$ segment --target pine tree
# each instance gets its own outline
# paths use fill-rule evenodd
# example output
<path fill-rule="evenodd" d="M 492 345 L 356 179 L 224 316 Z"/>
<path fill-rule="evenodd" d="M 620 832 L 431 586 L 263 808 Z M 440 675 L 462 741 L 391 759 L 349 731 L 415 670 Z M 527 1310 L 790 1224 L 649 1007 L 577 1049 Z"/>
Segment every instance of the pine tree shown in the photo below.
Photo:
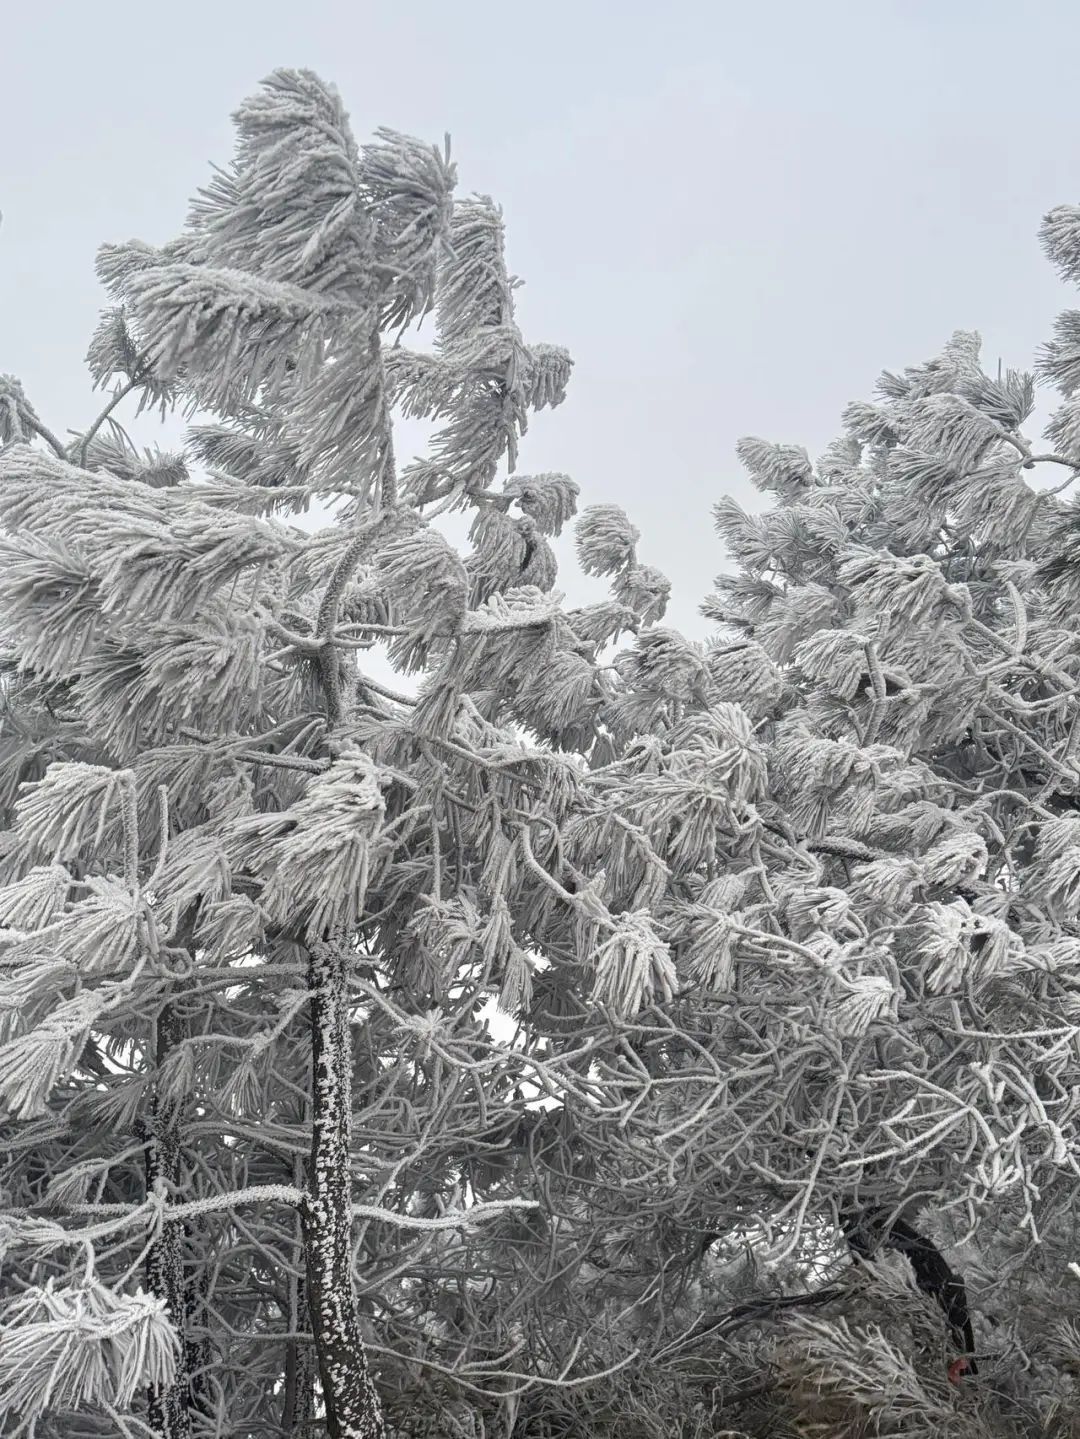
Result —
<path fill-rule="evenodd" d="M 1042 454 L 1023 435 L 1035 394 L 1029 375 L 981 369 L 976 336 L 958 334 L 932 363 L 882 378 L 876 403 L 853 405 L 826 456 L 748 439 L 739 454 L 775 508 L 749 515 L 725 499 L 716 515 L 736 565 L 705 606 L 719 631 L 703 646 L 662 625 L 668 582 L 639 558 L 640 535 L 618 507 L 587 507 L 575 526 L 578 563 L 609 597 L 571 609 L 556 590 L 555 542 L 578 508 L 569 477 L 517 473 L 529 414 L 563 398 L 570 359 L 518 331 L 500 211 L 486 197 L 456 198 L 449 154 L 385 130 L 357 146 L 336 93 L 307 72 L 278 72 L 237 113 L 238 146 L 168 246 L 106 246 L 99 267 L 112 299 L 87 356 L 108 401 L 94 425 L 64 444 L 12 378 L 0 384 L 0 640 L 4 655 L 0 774 L 0 1185 L 0 1411 L 13 1434 L 237 1434 L 607 1436 L 911 1433 L 1068 1435 L 1080 1305 L 1074 1294 L 1079 929 L 1075 505 L 1064 493 L 1080 470 L 1075 316 L 1064 315 L 1039 367 L 1066 395 Z M 183 455 L 138 449 L 116 417 L 128 397 L 142 410 L 184 408 L 194 422 Z M 1080 281 L 1080 210 L 1060 210 L 1043 230 L 1053 260 Z M 429 454 L 399 467 L 394 416 L 431 422 Z M 472 518 L 464 556 L 438 525 L 454 511 Z M 311 534 L 288 522 L 318 500 L 334 522 Z M 492 1032 L 491 1004 L 511 1018 L 512 1036 Z"/>
<path fill-rule="evenodd" d="M 936 1301 L 954 1354 L 948 1377 L 977 1388 L 977 1409 L 959 1410 L 910 1347 L 875 1325 L 849 1330 L 850 1293 L 833 1319 L 794 1319 L 776 1354 L 778 1386 L 794 1404 L 803 1433 L 904 1433 L 913 1421 L 930 1433 L 1074 1433 L 1075 1301 L 1070 1273 L 1077 1166 L 1077 790 L 1076 503 L 1059 497 L 1080 475 L 1075 426 L 1075 317 L 1066 313 L 1040 359 L 1041 374 L 1061 387 L 1066 401 L 1047 429 L 1053 450 L 1037 453 L 1022 433 L 1036 394 L 1031 375 L 981 369 L 978 336 L 959 332 L 930 364 L 880 378 L 877 402 L 847 408 L 844 436 L 814 465 L 804 451 L 748 439 L 738 449 L 752 477 L 776 507 L 753 516 L 728 499 L 717 506 L 717 524 L 738 564 L 704 608 L 721 625 L 708 659 L 722 694 L 754 694 L 779 814 L 762 816 L 766 832 L 798 843 L 813 867 L 795 883 L 785 864 L 768 874 L 786 941 L 771 962 L 828 975 L 835 990 L 793 1025 L 783 1067 L 788 1101 L 778 1124 L 757 1128 L 752 1171 L 775 1184 L 793 1243 L 799 1224 L 824 1211 L 856 1254 L 904 1253 L 917 1286 Z M 1079 210 L 1067 207 L 1048 216 L 1042 234 L 1050 255 L 1075 282 Z M 729 964 L 756 955 L 744 916 L 731 904 Z M 833 1064 L 820 1065 L 828 1031 L 836 1037 Z M 773 1410 L 762 1432 L 777 1433 L 784 1417 Z M 1050 485 L 1033 484 L 1044 465 L 1056 472 Z M 978 1379 L 972 1348 L 987 1351 Z"/>
<path fill-rule="evenodd" d="M 545 1096 L 596 1104 L 583 1072 L 620 1013 L 671 991 L 672 962 L 645 903 L 616 907 L 572 863 L 610 807 L 588 775 L 586 756 L 609 739 L 599 715 L 615 688 L 598 655 L 610 637 L 661 615 L 667 581 L 637 560 L 635 532 L 617 510 L 587 513 L 580 541 L 592 571 L 611 577 L 613 599 L 565 613 L 550 541 L 575 511 L 577 488 L 565 475 L 520 476 L 516 451 L 531 412 L 562 400 L 571 363 L 558 347 L 525 343 L 516 325 L 500 211 L 484 196 L 455 201 L 449 154 L 387 131 L 358 147 L 336 94 L 310 73 L 278 72 L 238 111 L 236 158 L 195 201 L 183 236 L 160 250 L 135 242 L 102 250 L 99 270 L 114 300 L 89 346 L 91 375 L 111 393 L 98 421 L 63 445 L 12 378 L 2 391 L 0 622 L 4 641 L 2 1000 L 7 1029 L 0 1055 L 9 1251 L 0 1404 L 19 1433 L 56 1422 L 66 1433 L 103 1432 L 146 1390 L 145 1421 L 161 1437 L 324 1425 L 334 1438 L 384 1433 L 364 1330 L 375 1339 L 391 1404 L 401 1364 L 453 1376 L 462 1346 L 440 1325 L 456 1276 L 466 1284 L 471 1229 L 535 1210 L 538 1198 L 473 1170 Z M 129 394 L 141 408 L 183 406 L 196 421 L 185 455 L 138 450 L 115 416 Z M 431 456 L 397 469 L 392 413 L 434 421 Z M 431 520 L 455 508 L 473 511 L 472 550 L 463 560 Z M 364 672 L 363 655 L 379 644 L 406 684 L 400 693 Z M 283 522 L 319 498 L 336 523 L 310 536 Z M 495 1042 L 485 1015 L 493 1000 L 525 1022 L 512 1042 Z M 434 346 L 411 352 L 399 340 L 434 309 Z M 539 1382 L 563 1382 L 558 1355 L 528 1357 Z M 658 874 L 647 840 L 626 827 L 622 846 Z M 430 1386 L 430 1423 L 452 1425 L 452 1402 Z M 429 1249 L 448 1282 L 423 1280 Z M 591 1032 L 566 1034 L 576 1006 Z"/>
<path fill-rule="evenodd" d="M 844 434 L 815 465 L 803 450 L 746 439 L 739 455 L 775 508 L 753 515 L 725 499 L 716 521 L 736 563 L 704 608 L 720 628 L 704 651 L 654 628 L 614 662 L 623 684 L 602 713 L 620 745 L 590 776 L 650 847 L 663 874 L 649 892 L 649 912 L 675 963 L 676 995 L 624 1014 L 622 1056 L 605 1055 L 601 1115 L 542 1120 L 522 1148 L 565 1232 L 580 1225 L 573 1280 L 561 1292 L 535 1295 L 545 1335 L 565 1328 L 592 1344 L 596 1378 L 586 1389 L 533 1389 L 519 1400 L 516 1433 L 657 1436 L 669 1433 L 822 1434 L 1074 1435 L 1078 1304 L 1076 1245 L 1078 994 L 1077 785 L 1076 500 L 1062 497 L 1079 476 L 1072 316 L 1063 317 L 1038 369 L 1066 395 L 1041 452 L 1022 433 L 1036 399 L 1032 375 L 981 369 L 978 336 L 957 333 L 935 361 L 880 380 L 876 402 L 847 408 Z M 1043 241 L 1070 280 L 1080 281 L 1080 208 L 1048 216 Z M 738 703 L 743 743 L 726 751 L 705 721 Z M 604 897 L 619 883 L 618 851 L 605 842 Z M 694 758 L 712 785 L 689 792 Z"/>

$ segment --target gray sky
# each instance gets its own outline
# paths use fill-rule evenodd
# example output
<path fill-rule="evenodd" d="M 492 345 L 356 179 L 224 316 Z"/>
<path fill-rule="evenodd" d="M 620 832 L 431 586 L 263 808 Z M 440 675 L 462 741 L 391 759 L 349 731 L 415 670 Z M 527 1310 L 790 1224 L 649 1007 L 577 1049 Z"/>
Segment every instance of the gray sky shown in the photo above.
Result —
<path fill-rule="evenodd" d="M 928 359 L 956 327 L 982 330 L 987 361 L 1025 367 L 1072 296 L 1056 279 L 1035 238 L 1043 211 L 1080 195 L 1080 131 L 1075 82 L 1080 16 L 1075 0 L 784 0 L 752 6 L 744 0 L 555 0 L 525 5 L 509 0 L 312 0 L 186 0 L 182 7 L 46 2 L 7 6 L 0 33 L 0 369 L 18 374 L 49 426 L 78 428 L 98 410 L 81 362 L 101 301 L 91 266 L 98 243 L 134 237 L 160 243 L 178 232 L 190 196 L 232 149 L 230 113 L 273 67 L 311 67 L 340 88 L 360 141 L 384 124 L 437 141 L 450 130 L 462 189 L 491 193 L 506 210 L 511 267 L 528 281 L 518 300 L 525 338 L 567 344 L 577 361 L 568 401 L 535 421 L 520 468 L 570 472 L 587 502 L 621 502 L 643 531 L 642 558 L 665 569 L 677 586 L 671 619 L 699 634 L 696 606 L 723 561 L 709 507 L 724 491 L 751 498 L 732 447 L 747 432 L 819 450 L 835 433 L 844 403 L 869 394 L 878 371 Z"/>

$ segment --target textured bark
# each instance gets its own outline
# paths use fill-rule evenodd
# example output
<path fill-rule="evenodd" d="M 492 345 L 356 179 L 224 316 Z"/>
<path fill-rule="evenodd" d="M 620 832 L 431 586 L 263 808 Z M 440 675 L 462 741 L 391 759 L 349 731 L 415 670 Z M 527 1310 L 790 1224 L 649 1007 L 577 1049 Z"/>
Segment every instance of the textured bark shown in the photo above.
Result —
<path fill-rule="evenodd" d="M 311 1343 L 291 1338 L 286 1344 L 284 1400 L 282 1410 L 282 1428 L 285 1433 L 299 1435 L 306 1434 L 315 1417 L 315 1352 Z M 290 1329 L 294 1331 L 305 1326 L 308 1318 L 307 1286 L 303 1277 L 299 1276 L 290 1280 L 290 1296 L 289 1315 Z"/>
<path fill-rule="evenodd" d="M 306 1435 L 315 1417 L 315 1394 L 316 1366 L 314 1345 L 305 1339 L 290 1338 L 286 1343 L 285 1360 L 285 1384 L 282 1411 L 282 1428 L 285 1433 L 301 1436 Z M 288 1298 L 287 1319 L 289 1332 L 296 1335 L 309 1327 L 307 1287 L 304 1273 L 288 1275 Z M 302 1187 L 305 1178 L 303 1162 L 296 1160 L 291 1178 L 296 1187 Z M 303 1231 L 298 1229 L 295 1258 L 302 1271 L 304 1259 Z"/>
<path fill-rule="evenodd" d="M 352 1181 L 350 1144 L 352 1104 L 351 1083 L 352 1060 L 343 949 L 334 944 L 313 945 L 309 954 L 309 977 L 313 1075 L 312 1098 L 312 1145 L 306 1198 L 302 1213 L 309 1309 L 330 1439 L 386 1439 L 379 1401 L 370 1374 L 351 1274 Z"/>
<path fill-rule="evenodd" d="M 191 1432 L 188 1360 L 190 1351 L 185 1339 L 188 1298 L 185 1286 L 183 1258 L 185 1232 L 182 1220 L 164 1223 L 161 1234 L 149 1251 L 145 1265 L 148 1290 L 165 1301 L 172 1323 L 181 1335 L 181 1349 L 174 1382 L 168 1389 L 150 1389 L 148 1399 L 148 1425 L 162 1439 L 189 1439 Z M 155 1091 L 152 1097 L 146 1164 L 147 1193 L 153 1193 L 162 1181 L 171 1195 L 180 1180 L 181 1149 L 180 1140 L 181 1103 Z M 155 1038 L 155 1061 L 160 1068 L 180 1035 L 180 1023 L 171 1004 L 166 1004 L 158 1016 Z"/>

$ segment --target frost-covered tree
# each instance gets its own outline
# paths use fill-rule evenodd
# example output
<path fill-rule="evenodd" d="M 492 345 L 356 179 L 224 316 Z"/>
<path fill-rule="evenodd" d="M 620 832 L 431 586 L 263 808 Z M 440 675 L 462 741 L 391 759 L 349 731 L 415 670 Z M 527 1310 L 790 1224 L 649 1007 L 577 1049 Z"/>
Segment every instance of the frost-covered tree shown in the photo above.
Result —
<path fill-rule="evenodd" d="M 721 627 L 705 658 L 718 693 L 749 708 L 769 761 L 769 804 L 759 807 L 761 868 L 725 877 L 705 982 L 737 994 L 722 1065 L 731 1079 L 759 1075 L 775 1107 L 731 1105 L 726 1172 L 754 1202 L 767 1252 L 791 1255 L 817 1214 L 856 1256 L 904 1256 L 921 1293 L 851 1326 L 851 1274 L 838 1293 L 794 1285 L 833 1313 L 791 1320 L 773 1350 L 774 1386 L 755 1432 L 878 1433 L 1076 1433 L 1078 1108 L 1080 1101 L 1080 861 L 1076 502 L 1061 496 L 1080 476 L 1076 314 L 1066 312 L 1040 358 L 1039 371 L 1066 399 L 1046 430 L 1052 449 L 1037 451 L 1022 433 L 1036 392 L 1031 375 L 981 369 L 978 336 L 958 333 L 934 362 L 880 379 L 876 403 L 849 406 L 843 437 L 814 465 L 803 450 L 747 439 L 739 455 L 775 507 L 753 516 L 728 499 L 717 507 L 718 526 L 737 564 L 704 608 Z M 1046 217 L 1043 242 L 1068 279 L 1080 282 L 1080 209 L 1067 206 Z M 927 1297 L 956 1358 L 926 1367 Z M 892 1286 L 880 1265 L 870 1267 L 883 1300 Z M 792 870 L 791 847 L 808 857 L 803 873 Z M 820 1269 L 829 1244 L 819 1235 L 814 1264 Z M 778 1060 L 774 1078 L 760 1073 L 768 1053 Z M 760 1010 L 746 1000 L 762 984 Z"/>
<path fill-rule="evenodd" d="M 1023 434 L 1036 394 L 1031 375 L 981 369 L 978 336 L 958 333 L 934 362 L 880 380 L 876 402 L 848 407 L 844 436 L 814 465 L 803 450 L 746 440 L 739 454 L 774 508 L 749 515 L 728 499 L 716 509 L 735 566 L 704 607 L 720 629 L 704 651 L 654 627 L 615 662 L 622 685 L 602 712 L 621 741 L 589 777 L 647 840 L 667 876 L 649 892 L 648 910 L 675 963 L 677 995 L 622 1019 L 622 1041 L 596 1062 L 602 1108 L 531 1125 L 520 1153 L 556 1211 L 608 1210 L 603 1241 L 585 1252 L 562 1293 L 547 1295 L 544 1332 L 601 1333 L 595 1367 L 638 1351 L 634 1364 L 579 1390 L 535 1389 L 518 1402 L 519 1435 L 692 1433 L 825 1434 L 1076 1435 L 1079 1318 L 1077 1105 L 1080 1101 L 1080 864 L 1076 504 L 1065 492 L 1080 476 L 1075 315 L 1063 315 L 1038 367 L 1065 395 L 1040 451 Z M 1080 207 L 1049 215 L 1043 241 L 1068 278 L 1080 283 Z M 748 717 L 738 764 L 710 722 L 729 704 Z M 617 854 L 605 861 L 604 896 L 627 880 Z"/>
<path fill-rule="evenodd" d="M 577 487 L 563 475 L 520 476 L 515 457 L 530 412 L 561 401 L 571 365 L 564 350 L 525 342 L 517 327 L 499 210 L 484 197 L 455 201 L 449 155 L 389 131 L 358 147 L 336 95 L 309 73 L 279 72 L 237 114 L 237 156 L 195 203 L 182 237 L 159 250 L 137 243 L 105 248 L 99 270 L 115 300 L 89 346 L 91 374 L 112 392 L 98 421 L 64 445 L 11 378 L 0 394 L 0 618 L 4 647 L 2 964 L 5 1252 L 0 1404 L 15 1432 L 213 1434 L 296 1432 L 318 1422 L 335 1438 L 384 1432 L 362 1329 L 368 1324 L 393 1397 L 394 1358 L 453 1375 L 462 1349 L 443 1316 L 457 1286 L 475 1283 L 462 1233 L 540 1201 L 472 1171 L 537 1101 L 566 1098 L 597 1040 L 584 1033 L 553 1046 L 540 1022 L 497 1044 L 483 1014 L 494 999 L 509 1016 L 629 1004 L 672 991 L 671 959 L 645 908 L 614 908 L 589 875 L 576 896 L 572 854 L 592 854 L 589 828 L 608 808 L 586 773 L 614 684 L 595 656 L 610 636 L 660 613 L 667 582 L 637 561 L 633 531 L 619 513 L 595 511 L 583 540 L 592 569 L 612 577 L 613 599 L 568 615 L 561 607 L 550 540 L 574 512 Z M 128 394 L 143 407 L 185 405 L 198 419 L 185 456 L 138 451 L 114 417 Z M 430 457 L 399 469 L 392 445 L 394 411 L 435 422 Z M 472 549 L 463 560 L 430 520 L 453 508 L 472 510 Z M 335 524 L 310 536 L 274 517 L 305 510 L 314 496 L 333 507 Z M 400 694 L 364 671 L 363 655 L 379 644 L 406 681 Z M 434 309 L 434 345 L 409 351 L 400 338 Z M 558 1354 L 525 1358 L 538 1383 L 566 1378 Z M 455 1421 L 431 1387 L 431 1422 L 440 1433 Z M 508 1314 L 491 1352 L 518 1354 Z M 651 853 L 628 825 L 624 845 Z"/>
<path fill-rule="evenodd" d="M 169 246 L 108 246 L 99 267 L 113 298 L 88 352 L 92 377 L 110 393 L 99 420 L 64 444 L 11 378 L 0 388 L 0 632 L 4 657 L 0 814 L 0 1185 L 0 1410 L 10 1432 L 46 1435 L 514 1436 L 871 1433 L 1068 1434 L 1080 1316 L 1075 1245 L 1080 827 L 1076 814 L 1076 509 L 1030 482 L 1045 466 L 1070 483 L 1080 464 L 1075 317 L 1064 317 L 1042 367 L 1067 393 L 1043 456 L 1022 435 L 1034 392 L 1026 375 L 983 373 L 971 335 L 846 413 L 846 435 L 815 466 L 802 450 L 746 441 L 741 456 L 776 508 L 756 516 L 721 503 L 720 528 L 738 565 L 706 607 L 721 629 L 704 647 L 661 625 L 668 589 L 621 509 L 593 506 L 576 523 L 577 560 L 609 596 L 569 609 L 556 589 L 555 540 L 577 509 L 568 477 L 517 473 L 528 415 L 563 398 L 569 357 L 519 333 L 499 211 L 485 198 L 456 199 L 449 154 L 387 131 L 358 147 L 335 94 L 309 73 L 278 72 L 237 112 L 238 146 Z M 194 422 L 183 455 L 137 449 L 115 417 L 128 396 L 140 409 L 184 407 Z M 1080 211 L 1048 220 L 1051 255 L 1080 280 Z M 392 441 L 400 414 L 431 423 L 427 456 L 400 466 Z M 472 520 L 464 555 L 438 524 L 456 510 Z M 289 523 L 319 499 L 333 522 L 312 534 Z"/>

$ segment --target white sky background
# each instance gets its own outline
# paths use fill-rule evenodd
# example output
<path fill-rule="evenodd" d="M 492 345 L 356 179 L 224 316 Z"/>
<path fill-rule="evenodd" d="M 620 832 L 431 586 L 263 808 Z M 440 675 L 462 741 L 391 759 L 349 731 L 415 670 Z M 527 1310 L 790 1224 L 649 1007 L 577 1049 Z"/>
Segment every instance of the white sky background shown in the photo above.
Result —
<path fill-rule="evenodd" d="M 72 1 L 6 6 L 0 36 L 0 370 L 16 373 L 54 431 L 85 426 L 99 407 L 81 361 L 102 300 L 92 269 L 97 244 L 136 237 L 159 244 L 179 231 L 189 197 L 232 152 L 231 110 L 275 66 L 311 67 L 340 88 L 361 142 L 383 124 L 438 142 L 450 130 L 462 191 L 489 192 L 506 210 L 510 267 L 528 281 L 517 297 L 524 338 L 566 344 L 577 361 L 567 402 L 537 417 L 522 452 L 521 472 L 559 470 L 578 480 L 583 503 L 620 502 L 643 532 L 640 557 L 668 572 L 676 587 L 669 620 L 695 636 L 705 631 L 695 608 L 724 561 L 709 507 L 725 491 L 756 504 L 732 450 L 744 433 L 822 449 L 850 398 L 869 398 L 878 371 L 928 359 L 956 327 L 983 331 L 986 363 L 1028 367 L 1059 310 L 1075 302 L 1040 253 L 1035 232 L 1046 208 L 1080 198 L 1080 122 L 1076 84 L 1080 7 L 1074 0 L 821 0 L 548 0 L 544 5 L 488 0 L 312 0 L 187 0 L 179 7 Z M 561 587 L 580 597 L 583 585 L 568 573 Z"/>

